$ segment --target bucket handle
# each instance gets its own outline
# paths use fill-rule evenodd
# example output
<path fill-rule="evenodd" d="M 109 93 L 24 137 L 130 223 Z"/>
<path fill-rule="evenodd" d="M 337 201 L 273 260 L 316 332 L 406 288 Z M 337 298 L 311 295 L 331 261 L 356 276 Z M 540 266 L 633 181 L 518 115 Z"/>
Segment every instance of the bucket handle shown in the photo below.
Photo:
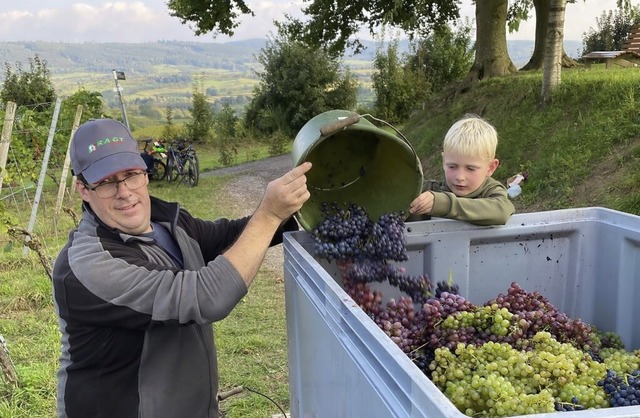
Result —
<path fill-rule="evenodd" d="M 389 123 L 381 119 L 379 119 L 370 114 L 358 115 L 360 114 L 354 114 L 340 119 L 336 122 L 321 128 L 320 129 L 321 136 L 326 137 L 332 135 L 348 126 L 359 122 L 360 118 L 369 118 L 379 123 L 381 123 L 391 128 L 397 133 L 399 137 L 411 150 L 417 158 L 416 150 L 409 140 L 399 130 Z"/>
<path fill-rule="evenodd" d="M 332 135 L 337 132 L 345 128 L 350 125 L 357 123 L 360 119 L 360 115 L 354 114 L 347 117 L 341 119 L 334 123 L 321 128 L 320 127 L 320 132 L 323 137 L 326 137 Z"/>
<path fill-rule="evenodd" d="M 417 154 L 415 149 L 411 143 L 404 135 L 404 134 L 392 125 L 389 123 L 381 119 L 379 119 L 375 117 L 370 114 L 365 114 L 361 116 L 363 117 L 367 117 L 375 121 L 383 124 L 393 129 L 398 135 L 401 140 L 403 140 L 411 150 L 417 158 Z"/>

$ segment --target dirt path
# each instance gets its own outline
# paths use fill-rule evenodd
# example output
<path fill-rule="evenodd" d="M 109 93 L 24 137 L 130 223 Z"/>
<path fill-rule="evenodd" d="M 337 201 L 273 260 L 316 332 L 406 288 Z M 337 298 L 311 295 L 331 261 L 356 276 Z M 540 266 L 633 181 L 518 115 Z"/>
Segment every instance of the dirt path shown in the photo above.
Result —
<path fill-rule="evenodd" d="M 252 212 L 258 205 L 269 182 L 279 177 L 292 168 L 292 158 L 290 154 L 272 157 L 231 167 L 227 167 L 202 173 L 201 177 L 212 176 L 234 176 L 224 189 L 225 195 L 229 197 L 232 204 L 231 211 L 238 217 Z M 265 258 L 263 268 L 267 268 L 280 275 L 283 275 L 283 252 L 282 245 L 270 248 Z"/>

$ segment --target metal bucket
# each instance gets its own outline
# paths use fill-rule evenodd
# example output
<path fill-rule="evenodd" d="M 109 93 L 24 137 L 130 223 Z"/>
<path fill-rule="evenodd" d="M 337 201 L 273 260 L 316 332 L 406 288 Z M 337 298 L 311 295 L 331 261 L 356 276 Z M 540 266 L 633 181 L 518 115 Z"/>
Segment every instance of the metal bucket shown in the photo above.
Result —
<path fill-rule="evenodd" d="M 383 214 L 402 211 L 408 216 L 409 203 L 422 191 L 423 176 L 421 164 L 413 147 L 403 135 L 392 127 L 393 132 L 378 127 L 362 116 L 348 110 L 332 110 L 315 116 L 302 127 L 294 140 L 292 154 L 294 167 L 308 160 L 313 164 L 313 168 L 307 173 L 307 183 L 311 196 L 296 215 L 298 221 L 306 231 L 310 232 L 325 218 L 321 210 L 324 203 L 337 203 L 345 209 L 353 203 L 365 208 L 370 218 L 375 221 Z"/>

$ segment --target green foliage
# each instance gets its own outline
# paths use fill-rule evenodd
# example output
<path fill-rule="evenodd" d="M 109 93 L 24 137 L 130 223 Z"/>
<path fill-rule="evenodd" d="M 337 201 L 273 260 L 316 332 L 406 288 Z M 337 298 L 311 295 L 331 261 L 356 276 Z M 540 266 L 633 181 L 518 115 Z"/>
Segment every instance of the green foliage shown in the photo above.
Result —
<path fill-rule="evenodd" d="M 302 10 L 306 16 L 304 21 L 288 16 L 288 20 L 279 26 L 283 34 L 292 39 L 298 39 L 309 45 L 322 46 L 333 54 L 342 53 L 348 47 L 353 46 L 359 52 L 363 46 L 357 38 L 359 32 L 363 27 L 367 27 L 372 35 L 376 34 L 380 26 L 386 25 L 404 30 L 411 35 L 419 31 L 427 31 L 434 26 L 446 23 L 459 17 L 459 5 L 457 1 L 445 0 L 435 2 L 430 0 L 419 0 L 408 2 L 403 2 L 392 0 L 355 0 L 342 4 L 338 8 L 333 0 L 316 0 Z"/>
<path fill-rule="evenodd" d="M 192 108 L 190 108 L 192 119 L 190 122 L 185 123 L 185 129 L 188 139 L 195 142 L 211 143 L 212 139 L 211 131 L 214 121 L 214 115 L 211 107 L 207 100 L 201 80 L 196 80 L 193 85 L 192 98 Z"/>
<path fill-rule="evenodd" d="M 445 86 L 464 79 L 473 63 L 473 51 L 471 47 L 471 26 L 459 24 L 459 29 L 455 32 L 447 25 L 439 26 L 424 38 L 413 41 L 412 46 L 413 51 L 402 58 L 399 57 L 397 40 L 388 44 L 386 53 L 382 52 L 379 45 L 373 65 L 376 71 L 372 76 L 373 89 L 376 93 L 375 110 L 378 116 L 395 123 L 408 119 L 412 111 L 428 97 L 441 91 Z"/>
<path fill-rule="evenodd" d="M 218 137 L 222 139 L 221 142 L 227 142 L 237 137 L 237 126 L 239 119 L 229 104 L 225 104 L 220 112 L 214 116 L 214 128 Z"/>
<path fill-rule="evenodd" d="M 423 73 L 431 89 L 431 93 L 438 93 L 446 86 L 454 82 L 462 81 L 468 73 L 473 63 L 474 53 L 471 43 L 471 25 L 458 22 L 458 28 L 455 32 L 449 25 L 440 26 L 425 37 L 417 39 L 413 45 L 413 53 L 409 55 L 407 65 L 414 72 L 419 74 Z"/>
<path fill-rule="evenodd" d="M 61 120 L 65 121 L 75 119 L 75 113 L 77 109 L 77 106 L 82 106 L 82 117 L 81 121 L 85 121 L 91 118 L 96 118 L 101 116 L 103 111 L 103 105 L 101 93 L 94 91 L 87 91 L 84 87 L 80 87 L 76 92 L 63 100 L 61 111 Z"/>
<path fill-rule="evenodd" d="M 16 225 L 16 218 L 6 209 L 4 201 L 0 201 L 0 234 L 6 235 L 9 228 Z"/>
<path fill-rule="evenodd" d="M 231 36 L 234 34 L 234 30 L 239 24 L 238 20 L 239 16 L 238 11 L 243 14 L 247 14 L 254 16 L 253 12 L 249 8 L 243 0 L 231 0 L 223 2 L 212 0 L 168 0 L 167 5 L 171 12 L 171 16 L 178 17 L 183 24 L 195 24 L 194 32 L 197 36 L 212 32 L 216 35 L 220 33 Z"/>
<path fill-rule="evenodd" d="M 3 87 L 0 93 L 0 101 L 4 103 L 11 101 L 15 103 L 18 107 L 23 106 L 33 107 L 34 106 L 53 102 L 56 98 L 56 93 L 51 80 L 51 74 L 46 61 L 42 59 L 36 54 L 33 58 L 29 58 L 29 70 L 24 70 L 20 62 L 16 63 L 15 70 L 10 64 L 5 62 L 5 70 Z"/>
<path fill-rule="evenodd" d="M 640 6 L 635 5 L 629 8 L 623 7 L 619 7 L 614 11 L 602 12 L 600 18 L 596 18 L 598 29 L 590 28 L 588 32 L 583 35 L 583 55 L 593 51 L 618 51 L 622 49 L 624 43 L 627 38 L 631 28 L 636 24 L 640 23 Z"/>
<path fill-rule="evenodd" d="M 224 146 L 219 148 L 219 155 L 220 155 L 218 160 L 221 165 L 226 166 L 234 165 L 237 160 L 237 149 L 232 146 L 230 147 Z"/>
<path fill-rule="evenodd" d="M 17 109 L 10 146 L 11 153 L 7 163 L 4 181 L 9 183 L 19 181 L 36 181 L 45 152 L 49 129 L 54 109 L 54 105 L 48 102 L 47 106 L 39 106 L 35 109 L 33 108 L 21 107 Z M 54 144 L 50 157 L 50 161 L 53 166 L 57 162 L 62 160 L 66 154 L 66 146 L 68 139 L 69 129 L 66 139 L 61 132 L 55 133 Z"/>
<path fill-rule="evenodd" d="M 377 116 L 392 123 L 396 123 L 408 119 L 416 104 L 422 101 L 427 97 L 429 88 L 423 73 L 414 71 L 405 66 L 398 54 L 398 40 L 390 43 L 385 54 L 378 49 L 373 65 L 376 71 L 372 76 L 373 88 L 376 94 L 375 109 Z"/>
<path fill-rule="evenodd" d="M 163 128 L 162 133 L 160 138 L 164 141 L 169 142 L 174 140 L 179 137 L 179 133 L 177 128 L 173 122 L 173 110 L 171 106 L 167 106 L 165 112 L 165 116 L 166 122 Z"/>
<path fill-rule="evenodd" d="M 419 111 L 400 129 L 417 149 L 427 176 L 433 178 L 442 177 L 440 154 L 443 137 L 453 122 L 468 112 L 478 113 L 495 125 L 500 136 L 498 151 L 500 167 L 493 177 L 501 181 L 518 172 L 527 170 L 530 178 L 522 184 L 523 193 L 513 201 L 519 212 L 599 205 L 640 215 L 640 90 L 636 69 L 604 70 L 594 66 L 590 69 L 563 70 L 563 82 L 550 106 L 538 109 L 542 72 L 531 72 L 480 81 L 474 89 L 456 96 L 432 98 L 424 111 Z M 0 302 L 5 308 L 0 319 L 0 332 L 6 338 L 22 384 L 16 391 L 0 384 L 0 417 L 55 417 L 55 372 L 59 355 L 59 335 L 47 279 L 38 264 L 14 255 L 22 249 L 18 244 L 8 250 L 6 234 L 0 233 L 0 242 L 5 249 L 0 255 Z M 239 385 L 257 389 L 271 396 L 286 409 L 288 404 L 286 354 L 286 333 L 282 281 L 261 272 L 244 301 L 223 321 L 216 324 L 220 372 L 220 390 L 226 390 Z M 151 183 L 152 193 L 162 198 L 180 202 L 195 215 L 210 219 L 230 215 L 223 187 L 230 178 L 203 176 L 196 190 L 163 182 Z M 269 402 L 254 394 L 244 394 L 224 401 L 222 407 L 229 417 L 264 417 L 277 413 Z M 60 221 L 48 222 L 49 256 L 54 257 L 65 239 L 70 225 Z M 263 158 L 277 149 L 269 141 L 257 147 L 238 148 L 238 161 Z M 203 170 L 219 167 L 215 147 L 197 148 Z M 30 212 L 26 206 L 10 210 L 12 215 L 24 224 Z M 79 209 L 80 203 L 76 193 L 70 206 Z M 55 190 L 45 190 L 45 197 L 55 195 Z M 280 139 L 287 145 L 290 138 L 284 135 Z M 54 217 L 46 212 L 43 217 L 48 221 Z M 53 208 L 49 205 L 41 205 L 41 209 Z"/>
<path fill-rule="evenodd" d="M 285 135 L 281 132 L 276 132 L 268 138 L 269 150 L 269 155 L 273 156 L 280 155 L 285 153 L 287 144 L 290 139 Z"/>
<path fill-rule="evenodd" d="M 51 74 L 46 62 L 37 55 L 29 59 L 29 71 L 23 70 L 22 64 L 18 62 L 15 71 L 7 62 L 3 87 L 0 93 L 0 100 L 4 103 L 11 101 L 17 104 L 10 145 L 11 151 L 4 174 L 3 182 L 10 183 L 36 179 L 45 154 L 50 128 L 55 121 L 56 125 L 49 162 L 50 166 L 55 167 L 61 164 L 65 157 L 72 126 L 79 106 L 82 106 L 82 121 L 102 114 L 101 94 L 97 92 L 90 92 L 82 88 L 62 101 L 58 119 L 53 121 L 56 93 L 51 80 Z"/>
<path fill-rule="evenodd" d="M 339 61 L 321 49 L 308 46 L 300 42 L 280 36 L 269 40 L 258 57 L 258 62 L 263 66 L 263 71 L 259 73 L 261 81 L 254 91 L 254 97 L 247 109 L 245 117 L 245 127 L 253 130 L 257 133 L 268 136 L 280 130 L 291 137 L 309 120 L 315 115 L 331 109 L 352 109 L 355 105 L 356 80 L 347 72 L 342 73 Z"/>
<path fill-rule="evenodd" d="M 219 148 L 220 156 L 220 163 L 226 166 L 233 164 L 236 162 L 238 151 L 236 146 L 237 126 L 239 122 L 239 118 L 235 114 L 235 112 L 230 105 L 226 104 L 219 113 L 214 116 L 214 129 L 216 134 L 217 140 L 216 142 Z"/>
<path fill-rule="evenodd" d="M 55 103 L 42 103 L 30 106 L 24 105 L 17 108 L 13 126 L 10 147 L 11 152 L 7 164 L 4 181 L 6 183 L 36 180 L 41 168 L 46 150 L 46 146 L 55 108 Z M 102 115 L 102 103 L 100 93 L 87 91 L 82 88 L 62 101 L 54 134 L 48 168 L 60 167 L 65 158 L 78 106 L 82 106 L 82 117 L 80 122 Z"/>

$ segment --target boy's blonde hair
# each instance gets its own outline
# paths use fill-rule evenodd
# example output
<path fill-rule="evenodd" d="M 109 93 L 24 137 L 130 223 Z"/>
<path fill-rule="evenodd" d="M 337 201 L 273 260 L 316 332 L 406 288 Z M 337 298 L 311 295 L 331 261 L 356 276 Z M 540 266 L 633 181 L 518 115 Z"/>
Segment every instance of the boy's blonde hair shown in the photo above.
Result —
<path fill-rule="evenodd" d="M 472 114 L 466 114 L 464 117 L 454 123 L 448 131 L 445 137 L 443 145 L 443 152 L 449 151 L 459 153 L 465 156 L 478 157 L 488 161 L 495 158 L 498 140 L 498 135 L 496 129 L 490 124 L 478 115 Z"/>

